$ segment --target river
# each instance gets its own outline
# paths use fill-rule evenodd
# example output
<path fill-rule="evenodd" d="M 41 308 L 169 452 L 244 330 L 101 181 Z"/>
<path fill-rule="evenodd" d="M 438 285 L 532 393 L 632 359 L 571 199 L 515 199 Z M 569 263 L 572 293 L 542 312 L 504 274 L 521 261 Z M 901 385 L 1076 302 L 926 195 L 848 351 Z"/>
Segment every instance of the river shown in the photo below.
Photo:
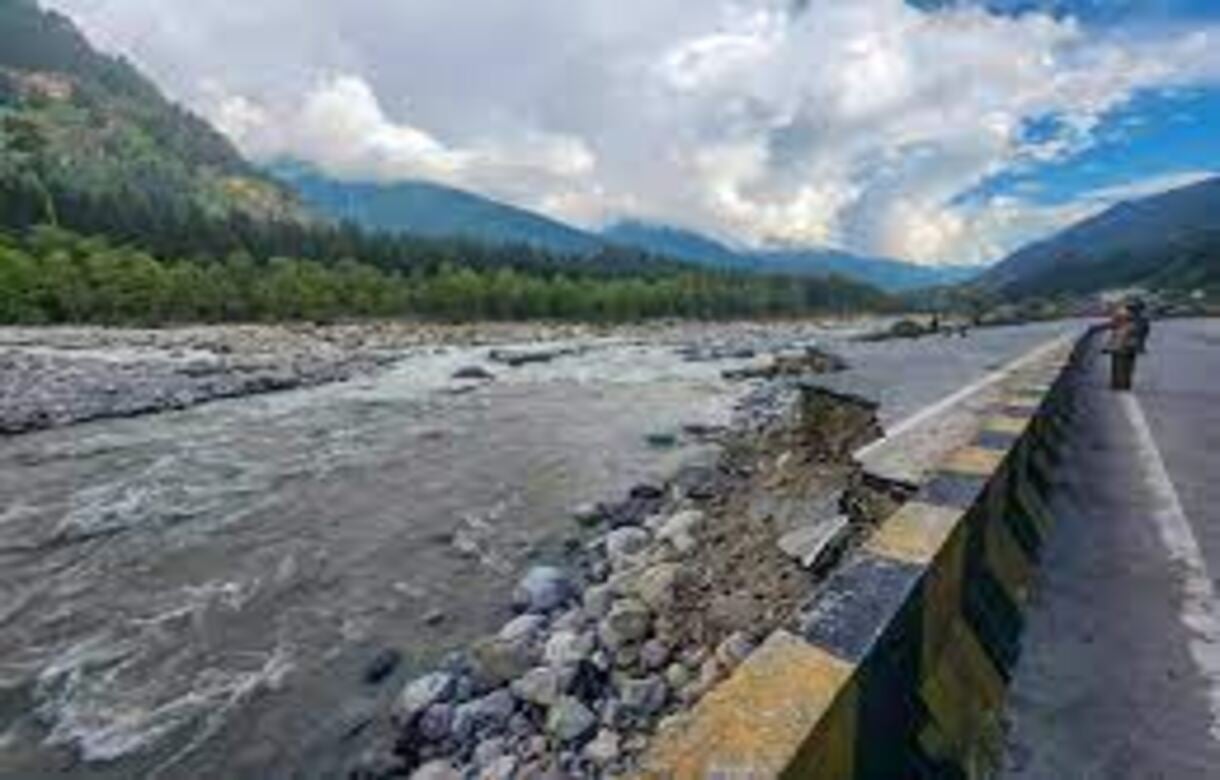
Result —
<path fill-rule="evenodd" d="M 683 360 L 671 340 L 587 339 L 553 361 L 512 368 L 488 362 L 485 347 L 405 349 L 388 369 L 354 382 L 236 399 L 141 418 L 101 421 L 0 440 L 0 778 L 333 778 L 369 738 L 365 725 L 409 676 L 435 663 L 444 652 L 496 627 L 510 615 L 507 592 L 530 561 L 553 558 L 579 534 L 571 510 L 584 502 L 617 498 L 638 482 L 659 479 L 683 464 L 714 455 L 712 447 L 681 433 L 685 424 L 724 425 L 749 386 L 720 377 L 745 359 Z M 976 332 L 968 338 L 856 344 L 827 331 L 818 337 L 845 354 L 855 368 L 832 379 L 837 386 L 881 398 L 883 422 L 894 422 L 1069 326 L 1046 325 Z M 809 328 L 748 329 L 761 351 L 810 339 Z M 391 647 L 403 654 L 395 674 L 378 686 L 362 680 L 370 662 Z M 455 370 L 481 364 L 498 375 L 495 382 L 453 380 Z M 678 433 L 674 447 L 649 446 L 654 433 Z"/>

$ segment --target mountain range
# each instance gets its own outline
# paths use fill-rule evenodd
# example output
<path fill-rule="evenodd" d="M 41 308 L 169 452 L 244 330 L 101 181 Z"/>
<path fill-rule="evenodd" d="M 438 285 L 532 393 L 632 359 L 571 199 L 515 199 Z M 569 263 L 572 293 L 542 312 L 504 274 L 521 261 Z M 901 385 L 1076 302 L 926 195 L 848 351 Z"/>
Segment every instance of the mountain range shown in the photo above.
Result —
<path fill-rule="evenodd" d="M 889 259 L 862 257 L 831 249 L 800 248 L 759 250 L 737 249 L 697 233 L 668 226 L 635 221 L 618 222 L 598 232 L 581 230 L 548 217 L 458 189 L 419 180 L 388 184 L 340 182 L 299 163 L 285 162 L 270 167 L 271 173 L 299 194 L 305 203 L 321 214 L 334 219 L 350 220 L 365 227 L 439 237 L 460 237 L 495 243 L 522 244 L 565 253 L 589 254 L 609 245 L 642 250 L 651 254 L 713 268 L 757 273 L 823 277 L 835 274 L 894 292 L 960 282 L 977 275 L 979 269 L 921 266 Z"/>
<path fill-rule="evenodd" d="M 1191 289 L 1220 286 L 1220 176 L 1160 194 L 1118 204 L 1055 235 L 1022 248 L 983 274 L 976 283 L 984 290 L 1010 297 L 1089 293 L 1101 290 L 1131 287 Z"/>

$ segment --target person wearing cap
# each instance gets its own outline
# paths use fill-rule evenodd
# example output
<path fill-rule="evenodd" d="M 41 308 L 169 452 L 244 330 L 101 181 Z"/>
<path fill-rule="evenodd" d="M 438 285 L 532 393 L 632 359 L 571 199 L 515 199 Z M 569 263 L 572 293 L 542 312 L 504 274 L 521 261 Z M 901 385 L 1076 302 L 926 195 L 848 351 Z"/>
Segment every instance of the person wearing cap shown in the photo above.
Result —
<path fill-rule="evenodd" d="M 1137 354 L 1140 350 L 1140 341 L 1139 328 L 1129 306 L 1125 304 L 1116 309 L 1109 324 L 1110 335 L 1106 350 L 1111 355 L 1111 389 L 1118 391 L 1130 391 Z"/>
<path fill-rule="evenodd" d="M 1147 341 L 1150 334 L 1150 320 L 1147 314 L 1145 302 L 1139 298 L 1134 298 L 1129 302 L 1128 307 L 1132 319 L 1136 342 L 1136 354 L 1143 354 L 1146 350 Z"/>

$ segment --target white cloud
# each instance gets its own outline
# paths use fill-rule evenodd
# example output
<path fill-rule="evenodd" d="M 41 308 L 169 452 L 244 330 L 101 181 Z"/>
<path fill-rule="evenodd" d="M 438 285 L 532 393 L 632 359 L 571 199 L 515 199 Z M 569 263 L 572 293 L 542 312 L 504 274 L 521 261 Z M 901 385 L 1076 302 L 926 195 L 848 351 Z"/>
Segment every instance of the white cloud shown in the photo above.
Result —
<path fill-rule="evenodd" d="M 386 180 L 423 177 L 473 189 L 589 225 L 624 215 L 665 220 L 744 242 L 817 242 L 931 263 L 991 260 L 1063 211 L 1018 197 L 964 206 L 958 197 L 997 173 L 1069 157 L 1092 144 L 1105 117 L 1140 89 L 1177 87 L 1220 80 L 1220 36 L 1215 29 L 1147 30 L 1121 38 L 1042 15 L 992 16 L 974 7 L 924 13 L 899 0 L 815 0 L 795 14 L 791 0 L 617 0 L 603 3 L 544 0 L 492 3 L 451 0 L 315 0 L 306 14 L 297 0 L 236 4 L 175 0 L 52 0 L 75 14 L 102 43 L 130 53 L 174 94 L 204 112 L 256 159 L 289 154 L 314 162 L 335 175 Z M 1061 131 L 1035 142 L 1022 131 L 1028 120 L 1058 116 Z"/>

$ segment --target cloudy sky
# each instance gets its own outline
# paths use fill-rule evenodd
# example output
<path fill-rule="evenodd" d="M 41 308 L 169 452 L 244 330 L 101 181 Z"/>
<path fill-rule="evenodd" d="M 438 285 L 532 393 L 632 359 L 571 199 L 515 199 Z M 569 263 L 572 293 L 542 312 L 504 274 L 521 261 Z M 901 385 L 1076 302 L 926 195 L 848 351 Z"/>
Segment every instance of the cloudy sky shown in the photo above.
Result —
<path fill-rule="evenodd" d="M 1220 170 L 1220 3 L 1213 0 L 246 0 L 43 0 L 74 17 L 99 46 L 132 58 L 172 96 L 207 116 L 257 162 L 292 157 L 349 180 L 426 179 L 463 187 L 589 227 L 628 217 L 675 224 L 742 244 L 817 244 L 929 263 L 987 262 L 1022 243 L 1121 199 L 1186 183 Z"/>

